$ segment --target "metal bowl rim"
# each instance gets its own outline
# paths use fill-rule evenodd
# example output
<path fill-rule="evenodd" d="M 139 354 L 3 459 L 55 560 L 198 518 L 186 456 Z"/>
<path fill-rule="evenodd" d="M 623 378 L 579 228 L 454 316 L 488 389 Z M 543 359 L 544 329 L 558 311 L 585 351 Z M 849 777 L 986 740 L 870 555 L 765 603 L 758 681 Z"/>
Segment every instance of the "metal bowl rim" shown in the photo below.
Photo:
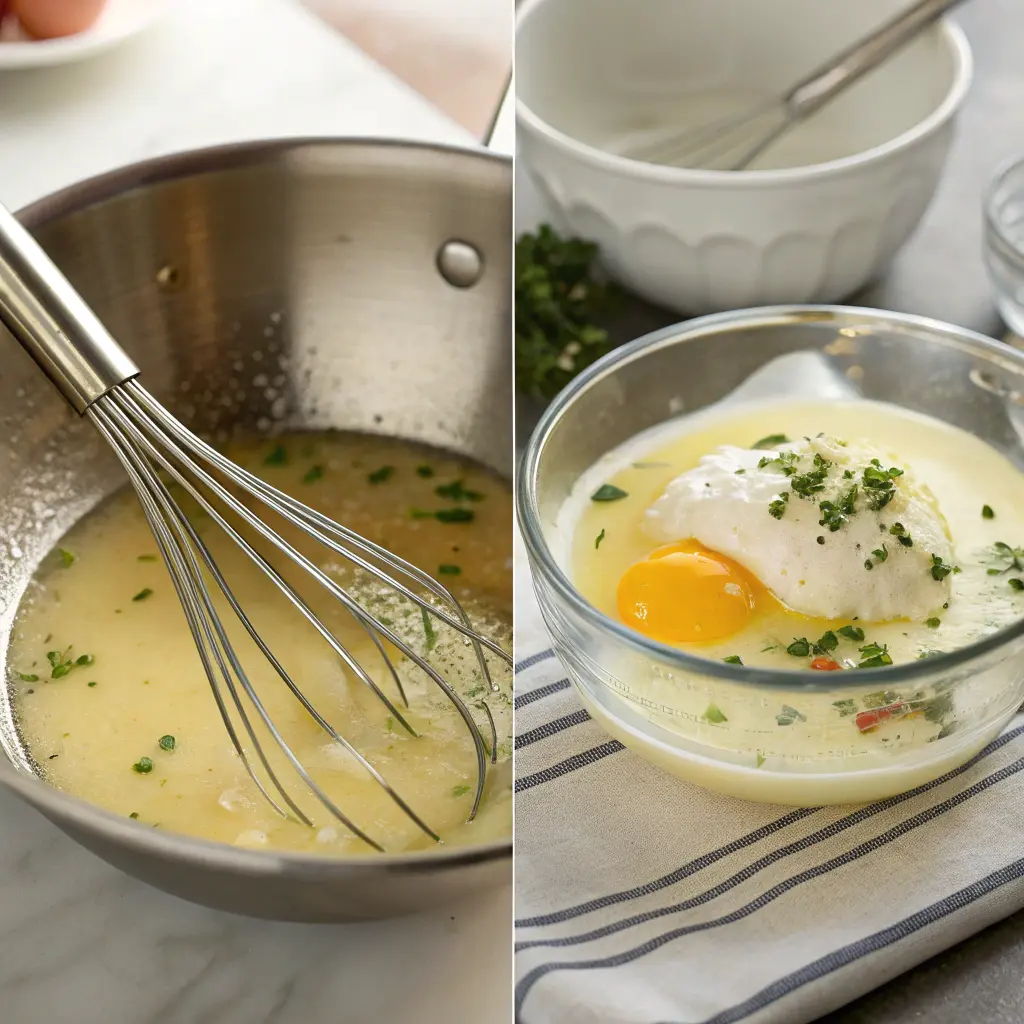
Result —
<path fill-rule="evenodd" d="M 978 641 L 954 651 L 904 664 L 844 671 L 842 681 L 815 681 L 813 672 L 733 665 L 694 655 L 643 636 L 598 610 L 576 589 L 554 559 L 543 535 L 536 493 L 536 480 L 547 439 L 580 395 L 599 380 L 614 373 L 621 364 L 643 358 L 647 353 L 730 328 L 756 328 L 808 321 L 846 323 L 853 326 L 867 322 L 922 331 L 949 342 L 961 342 L 992 363 L 1001 363 L 1024 376 L 1024 354 L 982 334 L 928 317 L 862 307 L 834 305 L 785 305 L 758 307 L 713 314 L 681 322 L 647 334 L 608 353 L 578 375 L 548 406 L 529 440 L 519 465 L 515 494 L 517 517 L 533 569 L 554 589 L 559 598 L 594 629 L 606 633 L 633 650 L 678 669 L 731 683 L 755 687 L 818 690 L 831 692 L 858 691 L 877 681 L 883 688 L 946 674 L 1024 637 L 1024 617 Z"/>

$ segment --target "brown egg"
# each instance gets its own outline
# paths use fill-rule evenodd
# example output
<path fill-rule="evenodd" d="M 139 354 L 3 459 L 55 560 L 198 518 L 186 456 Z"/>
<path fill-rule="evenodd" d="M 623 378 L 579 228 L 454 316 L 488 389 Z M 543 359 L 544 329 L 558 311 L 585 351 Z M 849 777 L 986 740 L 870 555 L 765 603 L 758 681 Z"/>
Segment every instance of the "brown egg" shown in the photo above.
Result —
<path fill-rule="evenodd" d="M 38 39 L 48 39 L 74 35 L 87 29 L 95 23 L 106 4 L 106 0 L 11 0 L 10 9 L 17 16 L 22 27 L 28 34 Z"/>

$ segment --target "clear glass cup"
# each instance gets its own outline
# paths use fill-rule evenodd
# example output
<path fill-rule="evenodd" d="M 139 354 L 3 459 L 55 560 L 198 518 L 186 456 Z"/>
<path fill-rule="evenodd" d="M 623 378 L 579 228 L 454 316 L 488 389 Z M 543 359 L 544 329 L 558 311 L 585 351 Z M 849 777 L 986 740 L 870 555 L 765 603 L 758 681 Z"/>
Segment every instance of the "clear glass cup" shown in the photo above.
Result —
<path fill-rule="evenodd" d="M 984 198 L 985 231 L 984 236 L 984 258 L 1001 316 L 1015 334 L 1024 337 L 1024 158 L 1005 165 L 997 172 Z"/>
<path fill-rule="evenodd" d="M 1001 731 L 1024 699 L 1024 619 L 961 649 L 907 664 L 831 673 L 754 668 L 704 659 L 641 636 L 592 607 L 572 585 L 555 543 L 557 514 L 579 476 L 604 454 L 649 427 L 724 399 L 755 372 L 785 353 L 814 352 L 866 398 L 895 404 L 953 424 L 983 439 L 1024 470 L 1024 355 L 980 335 L 918 317 L 844 307 L 777 307 L 719 314 L 670 327 L 617 350 L 584 372 L 555 399 L 532 437 L 520 467 L 517 503 L 539 605 L 555 648 L 589 711 L 612 735 L 670 771 L 716 789 L 749 798 L 804 805 L 874 800 L 927 784 L 962 765 Z M 853 719 L 837 713 L 838 702 L 853 700 L 866 707 L 878 693 L 906 705 L 907 715 L 883 745 L 859 733 Z M 726 712 L 727 722 L 709 721 L 699 710 L 712 704 Z M 938 735 L 927 710 L 944 707 L 944 725 Z"/>

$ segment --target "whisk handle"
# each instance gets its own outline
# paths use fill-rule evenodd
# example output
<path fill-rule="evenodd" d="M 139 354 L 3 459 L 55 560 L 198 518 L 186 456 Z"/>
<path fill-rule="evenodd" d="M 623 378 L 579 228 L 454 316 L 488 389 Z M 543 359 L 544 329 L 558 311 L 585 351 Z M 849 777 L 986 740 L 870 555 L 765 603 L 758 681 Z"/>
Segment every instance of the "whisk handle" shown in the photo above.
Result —
<path fill-rule="evenodd" d="M 865 38 L 855 43 L 796 84 L 784 98 L 788 113 L 794 117 L 805 117 L 881 63 L 962 0 L 919 0 L 902 13 Z"/>
<path fill-rule="evenodd" d="M 81 414 L 94 402 L 113 387 L 137 375 L 139 371 L 78 293 L 31 236 L 4 207 L 0 205 L 0 321 L 35 360 L 75 410 Z"/>

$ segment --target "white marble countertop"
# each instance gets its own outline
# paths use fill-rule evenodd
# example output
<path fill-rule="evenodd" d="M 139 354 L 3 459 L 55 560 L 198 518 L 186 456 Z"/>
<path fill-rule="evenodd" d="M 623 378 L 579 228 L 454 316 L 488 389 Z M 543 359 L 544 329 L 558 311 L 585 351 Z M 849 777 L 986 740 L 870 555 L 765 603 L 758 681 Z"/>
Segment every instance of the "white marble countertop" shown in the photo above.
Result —
<path fill-rule="evenodd" d="M 470 1024 L 511 1019 L 511 893 L 497 892 L 434 914 L 378 923 L 340 926 L 305 926 L 260 922 L 206 910 L 160 893 L 100 862 L 6 792 L 0 791 L 0 1021 L 4 1024 L 358 1024 Z M 0 201 L 15 209 L 75 180 L 148 156 L 199 146 L 257 137 L 348 134 L 394 136 L 473 144 L 466 133 L 348 43 L 288 0 L 179 0 L 173 14 L 150 32 L 91 62 L 34 71 L 0 73 Z M 511 151 L 510 131 L 505 130 L 500 147 Z"/>

